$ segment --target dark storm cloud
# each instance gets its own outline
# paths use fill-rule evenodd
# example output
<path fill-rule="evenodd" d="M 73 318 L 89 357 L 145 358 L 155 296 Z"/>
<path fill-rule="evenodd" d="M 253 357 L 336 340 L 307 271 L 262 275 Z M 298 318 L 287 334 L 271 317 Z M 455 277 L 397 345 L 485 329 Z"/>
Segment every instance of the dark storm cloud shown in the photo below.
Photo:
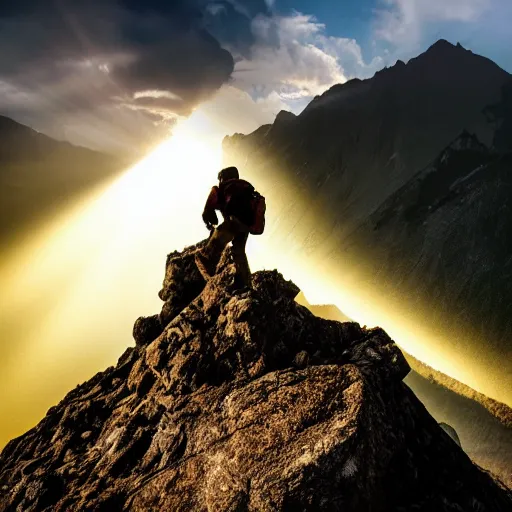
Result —
<path fill-rule="evenodd" d="M 229 80 L 234 67 L 234 61 L 230 52 L 222 48 L 219 39 L 209 27 L 209 0 L 146 1 L 122 0 L 18 0 L 14 2 L 0 2 L 0 115 L 6 115 L 57 138 L 64 138 L 76 143 L 117 151 L 134 147 L 146 148 L 168 134 L 169 125 L 175 116 L 188 115 L 193 107 L 213 94 L 221 85 Z M 224 19 L 223 23 L 240 25 L 239 12 Z"/>
<path fill-rule="evenodd" d="M 246 58 L 250 58 L 250 50 L 255 41 L 251 28 L 252 20 L 259 15 L 270 15 L 271 13 L 267 3 L 263 0 L 249 0 L 245 1 L 229 0 L 213 0 L 206 3 L 205 20 L 207 28 L 236 55 L 240 55 Z"/>
<path fill-rule="evenodd" d="M 77 127 L 87 123 L 88 134 L 98 132 L 100 141 L 109 121 L 112 126 L 111 140 L 125 132 L 141 133 L 141 138 L 166 128 L 154 118 L 168 121 L 175 116 L 188 115 L 195 106 L 218 90 L 221 85 L 229 81 L 234 68 L 234 57 L 247 57 L 253 41 L 250 22 L 259 14 L 270 14 L 265 0 L 102 0 L 18 0 L 14 2 L 0 2 L 0 112 L 55 136 L 67 138 L 70 133 L 79 134 Z M 72 141 L 81 143 L 78 134 Z M 126 147 L 133 143 L 127 139 Z"/>
<path fill-rule="evenodd" d="M 132 61 L 114 68 L 113 75 L 116 81 L 125 85 L 132 91 L 151 89 L 169 90 L 183 98 L 185 105 L 195 104 L 227 81 L 233 70 L 233 58 L 229 52 L 221 49 L 216 39 L 203 29 L 195 29 L 193 25 L 186 28 L 180 25 L 180 18 L 165 18 L 149 14 L 144 20 L 134 19 L 125 25 L 125 36 L 136 56 Z M 187 23 L 192 20 L 186 18 Z"/>
<path fill-rule="evenodd" d="M 57 1 L 45 4 L 36 0 L 32 2 L 25 0 L 20 7 L 0 6 L 0 41 L 3 52 L 0 64 L 0 78 L 25 86 L 33 86 L 35 82 L 45 82 L 65 77 L 72 70 L 65 62 L 77 62 L 98 59 L 104 61 L 104 71 L 108 70 L 111 86 L 117 88 L 119 95 L 130 95 L 141 89 L 171 90 L 182 97 L 181 114 L 217 89 L 228 80 L 233 70 L 233 59 L 229 52 L 222 49 L 218 41 L 204 28 L 202 18 L 202 3 L 186 1 L 165 2 L 161 1 L 137 2 L 133 0 L 111 1 L 100 0 L 85 2 Z M 104 86 L 93 92 L 104 93 Z"/>

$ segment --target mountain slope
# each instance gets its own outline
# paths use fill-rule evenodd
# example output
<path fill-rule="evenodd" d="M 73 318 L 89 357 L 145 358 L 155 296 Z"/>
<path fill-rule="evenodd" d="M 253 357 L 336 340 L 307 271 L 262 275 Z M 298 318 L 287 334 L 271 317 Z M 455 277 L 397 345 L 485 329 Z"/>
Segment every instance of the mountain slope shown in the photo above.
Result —
<path fill-rule="evenodd" d="M 509 158 L 486 148 L 492 145 L 504 152 L 510 127 L 510 75 L 489 60 L 441 40 L 423 54 L 405 64 L 400 62 L 367 80 L 354 80 L 334 87 L 313 101 L 301 115 L 263 127 L 248 136 L 236 135 L 224 141 L 225 163 L 239 166 L 268 198 L 269 235 L 274 246 L 289 258 L 306 258 L 310 269 L 317 264 L 328 282 L 357 293 L 383 311 L 423 330 L 437 353 L 430 364 L 435 365 L 435 357 L 453 362 L 460 380 L 465 373 L 466 383 L 507 404 L 512 404 L 512 369 L 511 276 Z M 461 134 L 476 145 L 472 148 L 450 148 L 459 155 L 445 164 L 435 160 Z M 439 166 L 439 172 L 429 173 L 433 166 Z M 483 165 L 488 172 L 476 171 Z"/>
<path fill-rule="evenodd" d="M 303 193 L 315 205 L 320 204 L 325 212 L 335 209 L 344 221 L 342 233 L 372 211 L 390 194 L 399 188 L 419 169 L 426 165 L 465 128 L 490 145 L 495 128 L 484 112 L 484 108 L 499 101 L 502 87 L 511 76 L 491 61 L 445 41 L 439 41 L 421 55 L 405 64 L 400 61 L 393 67 L 384 69 L 369 80 L 354 80 L 335 86 L 317 98 L 296 118 L 279 116 L 271 127 L 262 127 L 251 135 L 226 138 L 224 145 L 227 161 L 237 163 L 252 176 L 260 176 L 263 182 L 278 184 L 284 178 L 275 175 L 278 170 L 288 178 L 286 186 Z M 281 198 L 283 189 L 274 193 Z"/>
<path fill-rule="evenodd" d="M 449 329 L 458 334 L 451 340 L 452 348 L 460 355 L 487 369 L 497 369 L 502 377 L 505 394 L 512 380 L 512 286 L 512 240 L 509 235 L 512 231 L 512 155 L 494 156 L 473 138 L 464 133 L 424 170 L 391 197 L 344 241 L 340 254 L 351 259 L 358 255 L 358 267 L 353 276 L 355 280 L 363 278 L 391 301 L 404 301 L 411 312 L 418 311 L 436 332 Z M 373 258 L 360 257 L 370 246 Z"/>
<path fill-rule="evenodd" d="M 123 170 L 127 163 L 113 157 L 63 142 L 57 141 L 5 117 L 0 116 L 0 246 L 8 246 L 12 244 L 16 236 L 43 219 L 55 213 L 91 188 L 100 184 Z"/>
<path fill-rule="evenodd" d="M 205 286 L 194 264 L 195 247 L 168 256 L 164 286 L 159 295 L 165 302 L 160 315 L 138 319 L 133 329 L 137 347 L 128 349 L 115 367 L 111 367 L 69 393 L 35 428 L 9 443 L 0 455 L 0 510 L 144 510 L 207 511 L 315 510 L 376 511 L 396 510 L 443 511 L 462 510 L 503 511 L 512 505 L 512 494 L 486 472 L 475 466 L 445 431 L 433 419 L 402 380 L 410 369 L 398 348 L 381 329 L 365 330 L 357 324 L 321 320 L 293 300 L 299 290 L 274 270 L 254 273 L 254 291 L 233 291 L 235 270 L 227 251 L 216 275 Z"/>
<path fill-rule="evenodd" d="M 508 487 L 512 488 L 512 428 L 509 424 L 512 410 L 503 404 L 488 403 L 493 401 L 443 374 L 427 367 L 407 354 L 405 354 L 406 359 L 410 362 L 412 370 L 404 380 L 436 420 L 448 424 L 455 429 L 463 449 L 475 463 L 497 475 Z M 503 414 L 494 415 L 496 405 L 500 408 Z"/>

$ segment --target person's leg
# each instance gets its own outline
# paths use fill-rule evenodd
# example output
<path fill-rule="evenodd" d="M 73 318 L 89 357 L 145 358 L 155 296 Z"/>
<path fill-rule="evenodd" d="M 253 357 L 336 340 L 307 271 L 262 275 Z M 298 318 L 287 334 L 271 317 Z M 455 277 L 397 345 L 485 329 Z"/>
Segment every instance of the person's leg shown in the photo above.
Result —
<path fill-rule="evenodd" d="M 212 277 L 215 274 L 216 268 L 219 262 L 223 252 L 228 243 L 232 241 L 235 235 L 236 231 L 230 220 L 226 220 L 215 229 L 205 247 L 196 254 L 196 257 L 205 269 L 207 274 Z"/>
<path fill-rule="evenodd" d="M 249 233 L 247 232 L 242 232 L 235 235 L 232 242 L 233 257 L 237 272 L 237 286 L 241 288 L 246 287 L 251 287 L 251 273 L 246 253 L 246 244 Z"/>

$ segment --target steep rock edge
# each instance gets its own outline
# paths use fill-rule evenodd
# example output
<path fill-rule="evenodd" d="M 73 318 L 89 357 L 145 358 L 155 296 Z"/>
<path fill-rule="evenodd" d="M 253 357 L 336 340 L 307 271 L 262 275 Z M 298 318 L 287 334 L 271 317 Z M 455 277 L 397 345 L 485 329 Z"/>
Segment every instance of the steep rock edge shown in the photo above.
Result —
<path fill-rule="evenodd" d="M 432 368 L 414 357 L 401 348 L 403 354 L 410 366 L 411 370 L 404 381 L 439 424 L 462 448 L 476 464 L 489 471 L 512 490 L 512 409 L 505 404 L 488 397 L 455 379 Z M 301 292 L 295 300 L 309 309 L 313 314 L 322 318 L 344 322 L 352 320 L 333 305 L 311 305 Z"/>
<path fill-rule="evenodd" d="M 463 397 L 478 403 L 484 408 L 505 427 L 512 429 L 512 408 L 477 391 L 465 384 L 435 369 L 411 355 L 402 348 L 401 350 L 405 358 L 411 369 L 427 380 L 445 388 Z M 295 300 L 300 304 L 308 308 L 314 315 L 325 319 L 343 322 L 352 321 L 349 317 L 339 310 L 335 305 L 329 304 L 310 304 L 301 292 Z"/>
<path fill-rule="evenodd" d="M 197 246 L 169 255 L 161 297 L 165 302 L 160 315 L 137 320 L 134 330 L 137 346 L 126 350 L 115 367 L 111 367 L 71 391 L 37 426 L 5 447 L 0 457 L 0 510 L 46 511 L 91 510 L 207 510 L 211 511 L 344 510 L 364 511 L 449 510 L 506 511 L 512 504 L 512 493 L 473 463 L 437 423 L 402 381 L 410 369 L 398 347 L 381 329 L 363 329 L 357 323 L 322 320 L 294 301 L 299 289 L 275 270 L 254 273 L 254 290 L 235 293 L 233 287 L 235 272 L 228 250 L 219 266 L 219 274 L 204 284 L 192 260 Z"/>

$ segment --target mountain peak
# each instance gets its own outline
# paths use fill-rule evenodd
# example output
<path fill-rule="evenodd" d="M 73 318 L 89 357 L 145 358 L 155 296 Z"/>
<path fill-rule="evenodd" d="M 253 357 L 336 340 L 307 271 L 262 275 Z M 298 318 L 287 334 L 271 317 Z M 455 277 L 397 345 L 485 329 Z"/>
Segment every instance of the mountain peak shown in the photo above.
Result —
<path fill-rule="evenodd" d="M 497 481 L 476 466 L 450 438 L 402 381 L 410 368 L 400 350 L 381 328 L 363 329 L 356 323 L 331 321 L 318 318 L 294 300 L 300 290 L 276 271 L 255 272 L 251 291 L 233 289 L 236 272 L 230 251 L 226 250 L 214 276 L 205 283 L 194 263 L 195 254 L 205 242 L 168 256 L 164 284 L 159 296 L 165 301 L 160 314 L 138 320 L 133 328 L 137 347 L 128 349 L 117 364 L 73 390 L 33 429 L 8 444 L 0 456 L 0 510 L 200 510 L 370 510 L 421 509 L 426 502 L 431 510 L 469 510 L 476 501 L 482 511 L 506 510 L 511 500 Z"/>
<path fill-rule="evenodd" d="M 433 44 L 424 52 L 408 61 L 407 68 L 414 68 L 427 66 L 434 73 L 436 69 L 440 73 L 449 73 L 451 67 L 455 66 L 461 69 L 479 67 L 481 60 L 485 60 L 494 67 L 499 69 L 497 65 L 467 50 L 459 43 L 455 45 L 444 39 L 440 39 Z M 487 67 L 483 69 L 479 68 L 479 71 L 484 72 L 488 70 Z"/>
<path fill-rule="evenodd" d="M 419 55 L 420 58 L 422 55 L 434 53 L 438 55 L 441 53 L 449 54 L 448 53 L 458 54 L 465 53 L 471 53 L 458 42 L 455 45 L 448 41 L 444 39 L 439 39 L 427 49 L 424 53 Z"/>
<path fill-rule="evenodd" d="M 278 123 L 290 121 L 296 119 L 296 115 L 293 113 L 289 111 L 285 110 L 281 110 L 277 115 L 274 122 Z"/>
<path fill-rule="evenodd" d="M 449 49 L 453 49 L 457 47 L 445 39 L 439 39 L 439 40 L 432 44 L 427 50 L 428 51 L 434 50 Z M 459 43 L 458 45 L 460 47 L 461 47 Z"/>
<path fill-rule="evenodd" d="M 488 153 L 489 149 L 481 142 L 475 134 L 469 132 L 468 130 L 464 129 L 456 139 L 450 143 L 449 148 L 456 151 L 472 151 Z"/>

